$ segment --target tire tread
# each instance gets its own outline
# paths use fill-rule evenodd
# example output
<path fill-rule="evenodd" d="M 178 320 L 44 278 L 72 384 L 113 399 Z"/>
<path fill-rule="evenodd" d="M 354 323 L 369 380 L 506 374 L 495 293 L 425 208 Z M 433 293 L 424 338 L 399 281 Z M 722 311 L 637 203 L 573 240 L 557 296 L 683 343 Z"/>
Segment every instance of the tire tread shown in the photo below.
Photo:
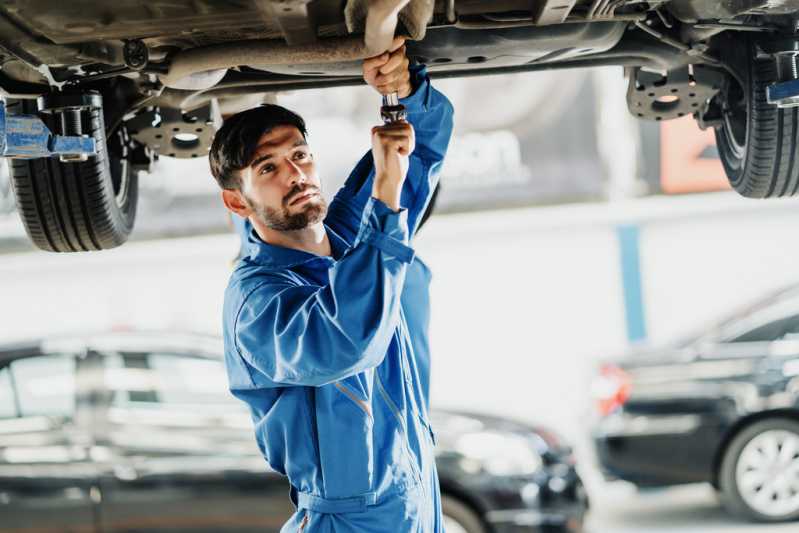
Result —
<path fill-rule="evenodd" d="M 126 241 L 132 229 L 135 218 L 138 188 L 137 176 L 128 170 L 128 175 L 121 178 L 127 186 L 125 205 L 118 205 L 113 190 L 108 150 L 106 143 L 102 109 L 92 109 L 84 119 L 84 131 L 90 131 L 97 142 L 98 154 L 84 162 L 62 163 L 56 158 L 13 160 L 10 166 L 11 179 L 19 212 L 29 237 L 39 249 L 55 252 L 95 251 L 117 247 Z M 9 100 L 6 105 L 10 114 L 34 114 L 38 111 L 34 100 Z M 44 122 L 53 130 L 53 117 L 42 115 Z"/>

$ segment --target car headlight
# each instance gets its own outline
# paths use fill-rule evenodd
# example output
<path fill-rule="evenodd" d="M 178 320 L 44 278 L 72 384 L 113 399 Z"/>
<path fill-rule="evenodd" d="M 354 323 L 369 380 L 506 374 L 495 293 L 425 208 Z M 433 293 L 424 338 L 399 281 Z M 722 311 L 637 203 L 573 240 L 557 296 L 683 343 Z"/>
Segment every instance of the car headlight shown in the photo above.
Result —
<path fill-rule="evenodd" d="M 467 461 L 478 463 L 482 469 L 493 475 L 500 476 L 513 476 L 534 474 L 542 465 L 542 459 L 529 439 L 517 434 L 486 431 L 463 434 L 456 439 L 454 448 L 458 453 L 462 454 Z"/>

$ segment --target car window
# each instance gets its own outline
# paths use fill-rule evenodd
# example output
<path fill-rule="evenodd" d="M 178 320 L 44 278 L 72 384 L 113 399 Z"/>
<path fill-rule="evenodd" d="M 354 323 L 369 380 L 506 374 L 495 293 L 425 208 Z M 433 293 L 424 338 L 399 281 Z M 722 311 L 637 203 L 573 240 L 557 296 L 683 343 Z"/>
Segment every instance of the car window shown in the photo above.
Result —
<path fill-rule="evenodd" d="M 683 336 L 675 345 L 680 346 L 687 346 L 707 342 L 711 343 L 726 342 L 744 342 L 736 339 L 770 324 L 787 316 L 794 316 L 799 304 L 799 290 L 792 288 L 774 293 L 768 297 L 757 301 L 745 307 L 736 309 L 733 313 L 709 325 L 703 325 L 692 334 Z"/>
<path fill-rule="evenodd" d="M 8 367 L 0 369 L 0 419 L 12 418 L 18 416 L 10 377 L 10 371 Z"/>
<path fill-rule="evenodd" d="M 234 401 L 228 392 L 224 365 L 219 361 L 176 354 L 160 353 L 121 353 L 109 356 L 107 366 L 107 379 L 111 388 L 114 392 L 113 405 L 118 407 L 136 405 L 158 404 L 162 406 L 178 406 L 220 404 L 228 405 Z"/>
<path fill-rule="evenodd" d="M 2 404 L 2 416 L 41 416 L 62 416 L 71 418 L 74 414 L 76 397 L 75 384 L 75 358 L 58 354 L 24 358 L 12 362 L 3 372 L 4 376 L 0 376 L 0 396 Z M 14 405 L 14 395 L 16 391 L 16 405 Z M 11 410 L 6 406 L 11 405 Z"/>
<path fill-rule="evenodd" d="M 729 342 L 739 343 L 744 342 L 769 342 L 779 340 L 788 336 L 792 331 L 794 335 L 799 334 L 799 315 L 795 315 L 775 320 L 750 330 L 731 339 Z"/>
<path fill-rule="evenodd" d="M 786 320 L 786 326 L 781 336 L 781 340 L 799 340 L 799 314 Z"/>

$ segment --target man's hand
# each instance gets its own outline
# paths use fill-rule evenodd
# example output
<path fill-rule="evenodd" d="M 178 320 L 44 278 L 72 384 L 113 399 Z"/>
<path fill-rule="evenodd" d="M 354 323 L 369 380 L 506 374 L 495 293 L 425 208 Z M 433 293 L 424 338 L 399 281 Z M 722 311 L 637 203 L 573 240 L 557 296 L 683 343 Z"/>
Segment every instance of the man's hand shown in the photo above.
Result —
<path fill-rule="evenodd" d="M 412 90 L 409 69 L 409 62 L 406 56 L 405 37 L 395 37 L 389 51 L 377 56 L 365 59 L 363 63 L 363 76 L 365 81 L 382 95 L 394 92 L 398 93 L 399 98 L 404 98 L 410 95 Z"/>
<path fill-rule="evenodd" d="M 399 211 L 402 187 L 408 171 L 409 155 L 413 152 L 415 145 L 414 131 L 411 125 L 405 121 L 372 128 L 372 148 L 375 170 L 375 177 L 373 187 L 372 196 L 380 200 L 395 211 Z"/>

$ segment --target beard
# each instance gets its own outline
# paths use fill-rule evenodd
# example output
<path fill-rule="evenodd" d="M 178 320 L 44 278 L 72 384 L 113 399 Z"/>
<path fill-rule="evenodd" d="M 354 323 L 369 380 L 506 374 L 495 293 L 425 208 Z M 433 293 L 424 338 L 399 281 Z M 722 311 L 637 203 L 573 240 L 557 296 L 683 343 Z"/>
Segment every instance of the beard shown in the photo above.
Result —
<path fill-rule="evenodd" d="M 299 187 L 295 186 L 286 196 L 283 200 L 281 208 L 275 208 L 263 205 L 250 198 L 246 198 L 254 212 L 255 216 L 265 225 L 271 229 L 279 231 L 292 231 L 301 230 L 311 225 L 322 221 L 327 212 L 327 205 L 324 199 L 320 196 L 315 200 L 311 200 L 304 205 L 301 211 L 293 214 L 289 212 L 289 203 L 298 196 L 308 192 L 320 192 L 318 187 L 312 186 Z"/>

